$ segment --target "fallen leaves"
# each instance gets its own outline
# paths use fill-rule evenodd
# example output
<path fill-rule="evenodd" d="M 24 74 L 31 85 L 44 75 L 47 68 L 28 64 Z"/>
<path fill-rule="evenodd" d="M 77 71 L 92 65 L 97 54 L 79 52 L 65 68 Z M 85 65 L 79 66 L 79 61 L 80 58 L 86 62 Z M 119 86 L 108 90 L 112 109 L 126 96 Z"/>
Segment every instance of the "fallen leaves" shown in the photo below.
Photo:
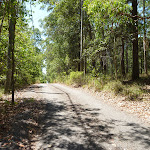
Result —
<path fill-rule="evenodd" d="M 1 143 L 0 148 L 3 147 L 8 147 L 13 144 L 18 146 L 22 149 L 26 149 L 27 146 L 30 146 L 30 138 L 36 134 L 38 126 L 38 119 L 41 114 L 42 116 L 44 104 L 41 101 L 37 100 L 32 101 L 29 99 L 28 98 L 24 99 L 23 98 L 17 100 L 17 104 L 13 106 L 10 104 L 3 102 L 4 103 L 0 103 L 0 141 L 2 144 Z M 26 137 L 20 137 L 19 138 L 20 141 L 16 141 L 16 137 L 17 133 L 14 135 L 11 134 L 15 134 L 12 132 L 13 128 L 13 124 L 17 126 L 18 130 L 14 132 L 20 132 L 19 135 L 20 136 L 20 134 L 27 135 L 27 139 Z M 19 117 L 20 117 L 20 119 L 16 118 Z"/>
<path fill-rule="evenodd" d="M 81 88 L 81 90 L 85 90 L 87 92 L 91 94 L 97 98 L 113 106 L 113 107 L 117 107 L 118 108 L 122 111 L 126 111 L 126 112 L 134 114 L 141 118 L 142 120 L 148 123 L 150 123 L 150 93 L 145 93 L 147 94 L 143 95 L 143 99 L 140 101 L 132 101 L 126 100 L 128 99 L 124 96 L 117 95 L 119 96 L 117 96 L 112 93 L 105 91 L 98 92 L 94 92 L 89 89 L 85 89 Z M 147 86 L 147 90 L 149 88 L 150 90 L 150 86 L 148 88 Z"/>

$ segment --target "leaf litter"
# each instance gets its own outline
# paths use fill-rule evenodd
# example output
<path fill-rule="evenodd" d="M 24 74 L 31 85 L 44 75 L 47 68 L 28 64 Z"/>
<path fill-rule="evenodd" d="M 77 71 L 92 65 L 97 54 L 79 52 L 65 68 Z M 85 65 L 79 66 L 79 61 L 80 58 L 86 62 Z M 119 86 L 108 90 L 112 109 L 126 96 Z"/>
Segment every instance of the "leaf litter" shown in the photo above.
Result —
<path fill-rule="evenodd" d="M 11 101 L 9 100 L 1 100 L 0 103 L 0 148 L 4 148 L 21 149 L 31 149 L 31 141 L 33 136 L 36 135 L 39 130 L 38 124 L 39 118 L 39 116 L 43 114 L 43 108 L 45 105 L 42 100 L 38 100 L 32 99 L 32 102 L 30 98 L 19 98 L 15 101 L 15 105 L 11 105 Z"/>

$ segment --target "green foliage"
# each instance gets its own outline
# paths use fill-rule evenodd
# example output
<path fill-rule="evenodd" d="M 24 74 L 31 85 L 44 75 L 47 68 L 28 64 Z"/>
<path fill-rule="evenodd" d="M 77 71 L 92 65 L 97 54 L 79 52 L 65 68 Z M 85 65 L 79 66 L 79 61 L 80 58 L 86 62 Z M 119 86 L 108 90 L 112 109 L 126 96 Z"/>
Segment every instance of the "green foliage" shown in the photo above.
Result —
<path fill-rule="evenodd" d="M 143 93 L 144 91 L 140 88 L 142 87 L 136 84 L 131 85 L 133 86 L 128 86 L 123 90 L 123 94 L 128 96 L 128 99 L 131 100 L 138 100 L 138 99 Z"/>
<path fill-rule="evenodd" d="M 132 100 L 138 100 L 140 96 L 143 96 L 141 95 L 145 92 L 141 89 L 141 86 L 137 84 L 131 83 L 133 84 L 127 85 L 129 84 L 125 85 L 121 83 L 123 82 L 116 80 L 118 81 L 113 81 L 109 82 L 104 86 L 103 90 L 106 90 L 111 92 L 117 95 L 120 94 L 127 97 L 127 99 Z"/>
<path fill-rule="evenodd" d="M 129 12 L 131 8 L 130 7 L 126 2 L 126 0 L 106 0 L 108 1 L 102 0 L 85 0 L 84 2 L 84 6 L 86 10 L 90 16 L 91 21 L 95 24 L 95 27 L 99 34 L 101 32 L 101 28 L 103 28 L 104 27 L 106 31 L 110 30 L 116 26 L 111 25 L 116 23 L 119 24 L 123 22 L 129 18 L 124 15 L 121 15 L 121 14 Z"/>
<path fill-rule="evenodd" d="M 47 79 L 50 83 L 56 79 L 60 76 L 62 72 L 64 72 L 68 75 L 70 72 L 70 70 L 76 71 L 77 70 L 78 62 L 74 60 L 80 59 L 79 58 L 79 54 L 80 48 L 79 41 L 80 43 L 80 25 L 79 27 L 80 21 L 80 1 L 76 0 L 71 0 L 61 1 L 61 0 L 57 3 L 52 3 L 52 1 L 49 1 L 49 4 L 54 7 L 52 11 L 50 12 L 49 16 L 44 19 L 44 21 L 43 26 L 45 30 L 45 34 L 47 37 L 45 41 L 46 45 L 45 46 L 46 51 L 45 54 L 47 66 Z"/>
<path fill-rule="evenodd" d="M 6 76 L 2 75 L 0 77 L 0 85 L 2 86 L 3 84 L 3 87 L 6 79 Z"/>
<path fill-rule="evenodd" d="M 77 86 L 81 86 L 86 83 L 85 82 L 85 81 L 83 72 L 75 71 L 77 72 L 70 72 L 69 79 L 69 80 L 72 84 L 76 84 Z"/>
<path fill-rule="evenodd" d="M 39 30 L 35 28 L 35 39 L 33 39 L 33 31 L 28 27 L 27 20 L 24 18 L 27 12 L 24 4 L 14 0 L 14 3 L 16 6 L 18 14 L 16 27 L 15 34 L 15 44 L 14 42 L 15 48 L 14 52 L 15 56 L 15 71 L 14 75 L 15 79 L 15 87 L 19 87 L 24 85 L 27 84 L 35 83 L 36 81 L 35 77 L 36 78 L 40 78 L 42 75 L 43 59 L 43 55 L 39 47 L 41 40 L 41 34 Z M 4 77 L 0 79 L 0 84 L 4 86 L 5 78 L 7 70 L 7 63 L 8 39 L 9 41 L 8 32 L 8 28 L 9 24 L 8 23 L 9 16 L 10 11 L 7 10 L 8 5 L 4 3 L 2 10 L 3 8 L 4 10 L 6 6 L 6 11 L 3 23 L 3 26 L 0 38 L 0 48 L 1 46 L 0 55 L 0 77 Z M 2 20 L 2 15 L 0 10 L 0 23 Z"/>
<path fill-rule="evenodd" d="M 16 53 L 15 52 L 16 66 L 16 72 L 15 76 L 16 80 L 16 85 L 19 86 L 21 85 L 34 83 L 36 82 L 36 78 L 41 76 L 42 74 L 42 67 L 43 59 L 42 52 L 38 51 L 40 50 L 37 51 L 37 49 L 35 46 L 34 41 L 32 38 L 33 33 L 27 28 L 20 30 L 20 28 L 17 28 L 16 31 L 17 32 L 16 39 L 18 41 L 15 45 Z"/>
<path fill-rule="evenodd" d="M 1 99 L 4 93 L 4 89 L 0 87 L 0 99 Z"/>
<path fill-rule="evenodd" d="M 88 86 L 88 88 L 93 88 L 96 90 L 94 91 L 99 91 L 103 90 L 103 88 L 107 83 L 108 82 L 112 79 L 111 78 L 110 76 L 105 76 L 107 75 L 100 74 L 99 77 L 94 77 L 90 75 L 87 75 L 86 78 L 86 83 Z"/>
<path fill-rule="evenodd" d="M 103 86 L 102 80 L 100 78 L 90 77 L 92 76 L 87 76 L 86 79 L 88 87 L 89 88 L 94 88 L 95 91 L 101 91 Z"/>
<path fill-rule="evenodd" d="M 103 89 L 106 90 L 113 92 L 113 93 L 118 94 L 122 92 L 124 87 L 122 83 L 119 81 L 111 81 L 109 82 L 105 85 Z"/>

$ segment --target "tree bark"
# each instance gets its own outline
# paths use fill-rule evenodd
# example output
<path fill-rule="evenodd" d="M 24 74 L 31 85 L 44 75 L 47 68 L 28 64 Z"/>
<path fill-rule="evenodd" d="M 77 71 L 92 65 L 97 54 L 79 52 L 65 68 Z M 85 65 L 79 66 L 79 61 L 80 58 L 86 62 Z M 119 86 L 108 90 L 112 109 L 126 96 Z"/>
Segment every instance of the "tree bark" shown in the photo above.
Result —
<path fill-rule="evenodd" d="M 125 76 L 125 69 L 124 56 L 124 39 L 122 37 L 122 46 L 121 59 L 121 70 L 122 76 Z"/>
<path fill-rule="evenodd" d="M 143 23 L 144 21 L 143 29 L 144 33 L 143 38 L 143 43 L 144 57 L 144 70 L 146 74 L 148 74 L 147 65 L 147 60 L 146 47 L 146 26 L 145 13 L 145 0 L 143 0 Z"/>
<path fill-rule="evenodd" d="M 126 47 L 126 74 L 127 74 L 129 70 L 128 57 L 128 44 Z"/>
<path fill-rule="evenodd" d="M 100 68 L 102 74 L 103 72 L 103 57 L 100 57 Z"/>
<path fill-rule="evenodd" d="M 116 55 L 116 38 L 114 34 L 114 49 L 113 47 L 114 51 L 113 56 L 113 61 L 115 69 L 115 77 L 117 80 L 117 62 L 116 58 L 117 60 Z"/>
<path fill-rule="evenodd" d="M 15 1 L 11 2 L 11 18 L 9 22 L 9 36 L 8 51 L 7 67 L 6 83 L 5 88 L 5 93 L 11 92 L 9 91 L 12 90 L 12 103 L 14 103 L 14 72 L 15 68 L 14 63 L 14 48 L 15 38 L 15 34 L 16 18 L 16 11 L 14 2 Z"/>
<path fill-rule="evenodd" d="M 132 0 L 132 5 L 133 11 L 132 9 L 133 23 L 132 27 L 133 29 L 133 57 L 132 72 L 132 80 L 135 80 L 139 78 L 139 67 L 138 52 L 138 25 L 137 10 L 137 4 L 138 6 L 137 0 Z"/>
<path fill-rule="evenodd" d="M 143 72 L 143 58 L 141 56 L 141 68 L 140 69 L 142 75 Z"/>
<path fill-rule="evenodd" d="M 80 38 L 80 71 L 83 71 L 83 68 L 84 64 L 82 56 L 83 52 L 83 13 L 82 8 L 83 4 L 83 0 L 81 0 L 81 25 L 80 29 L 81 27 L 80 31 L 81 29 Z"/>
<path fill-rule="evenodd" d="M 104 56 L 104 60 L 103 65 L 104 74 L 106 74 L 107 70 L 107 57 L 106 59 L 107 54 L 105 50 Z"/>
<path fill-rule="evenodd" d="M 93 69 L 96 69 L 96 62 L 94 58 L 92 60 L 92 65 Z"/>

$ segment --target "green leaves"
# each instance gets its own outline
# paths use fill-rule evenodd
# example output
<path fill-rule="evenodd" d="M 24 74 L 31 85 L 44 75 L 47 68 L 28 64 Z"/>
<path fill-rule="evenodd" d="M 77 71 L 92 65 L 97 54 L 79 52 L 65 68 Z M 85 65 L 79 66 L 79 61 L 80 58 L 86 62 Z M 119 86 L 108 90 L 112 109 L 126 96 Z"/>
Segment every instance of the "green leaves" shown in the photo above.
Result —
<path fill-rule="evenodd" d="M 47 38 L 45 42 L 46 44 L 46 51 L 47 67 L 48 75 L 49 75 L 53 78 L 55 78 L 57 74 L 60 74 L 60 72 L 67 72 L 71 68 L 75 68 L 76 64 L 73 60 L 78 58 L 79 56 L 79 44 L 80 38 L 79 40 L 80 32 L 80 7 L 79 2 L 81 1 L 75 0 L 60 0 L 55 2 L 54 7 L 52 11 L 47 18 L 44 19 L 44 25 L 45 35 L 47 35 Z M 49 1 L 51 6 L 51 1 Z M 46 0 L 45 3 L 47 2 Z"/>
<path fill-rule="evenodd" d="M 95 25 L 95 26 L 97 30 L 99 26 L 105 26 L 105 24 L 110 25 L 108 24 L 115 23 L 119 23 L 123 22 L 126 18 L 126 16 L 121 14 L 127 13 L 130 9 L 130 6 L 128 4 L 127 5 L 125 0 L 106 0 L 108 1 L 102 0 L 85 0 L 84 5 L 87 11 L 90 16 L 90 18 L 93 22 Z"/>

